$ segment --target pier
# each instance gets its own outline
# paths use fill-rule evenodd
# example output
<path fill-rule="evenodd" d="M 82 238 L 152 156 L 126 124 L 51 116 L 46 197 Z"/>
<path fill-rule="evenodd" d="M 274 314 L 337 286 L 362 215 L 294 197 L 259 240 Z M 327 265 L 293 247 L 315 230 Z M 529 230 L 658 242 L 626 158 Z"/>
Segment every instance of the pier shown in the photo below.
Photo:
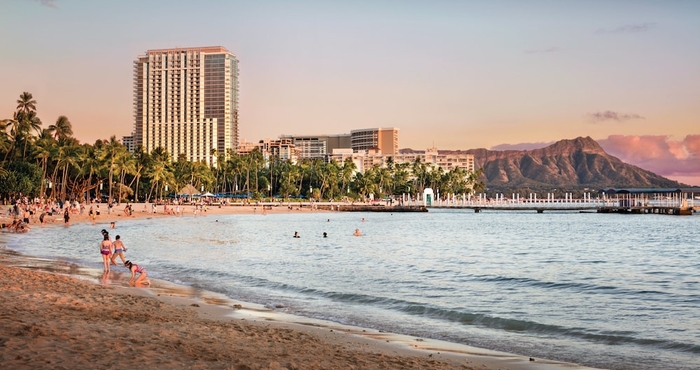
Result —
<path fill-rule="evenodd" d="M 700 188 L 658 189 L 604 189 L 599 192 L 600 196 L 593 198 L 590 193 L 585 193 L 583 199 L 574 199 L 572 194 L 568 194 L 562 199 L 556 198 L 550 193 L 546 199 L 538 199 L 533 193 L 527 198 L 514 194 L 509 198 L 500 193 L 494 198 L 488 198 L 482 194 L 470 197 L 459 197 L 451 196 L 444 199 L 437 199 L 427 205 L 428 209 L 470 209 L 477 213 L 487 210 L 496 211 L 533 211 L 541 214 L 547 211 L 570 211 L 606 213 L 641 214 L 691 215 L 700 209 L 700 198 L 694 195 L 700 195 Z"/>

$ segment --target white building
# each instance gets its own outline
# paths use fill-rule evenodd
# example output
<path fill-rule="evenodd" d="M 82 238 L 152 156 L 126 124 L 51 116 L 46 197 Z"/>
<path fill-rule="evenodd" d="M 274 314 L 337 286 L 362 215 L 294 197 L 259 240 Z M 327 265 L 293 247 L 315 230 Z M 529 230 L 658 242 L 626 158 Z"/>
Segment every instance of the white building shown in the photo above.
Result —
<path fill-rule="evenodd" d="M 425 151 L 415 151 L 400 153 L 393 155 L 388 155 L 381 153 L 377 150 L 367 150 L 363 152 L 336 151 L 332 154 L 328 156 L 328 161 L 335 160 L 340 163 L 350 157 L 356 164 L 359 172 L 363 172 L 375 165 L 386 166 L 390 158 L 395 164 L 414 163 L 418 157 L 421 162 L 437 167 L 441 167 L 445 172 L 450 171 L 456 168 L 462 168 L 468 171 L 475 171 L 474 157 L 472 154 L 447 152 L 441 153 L 435 148 L 430 148 Z"/>
<path fill-rule="evenodd" d="M 150 153 L 154 148 L 161 147 L 169 152 L 175 161 L 181 153 L 190 161 L 204 160 L 213 165 L 217 158 L 211 154 L 215 150 L 223 154 L 230 150 L 236 150 L 238 142 L 238 61 L 233 54 L 221 46 L 214 47 L 201 47 L 149 50 L 134 62 L 134 146 L 142 145 L 145 151 Z"/>

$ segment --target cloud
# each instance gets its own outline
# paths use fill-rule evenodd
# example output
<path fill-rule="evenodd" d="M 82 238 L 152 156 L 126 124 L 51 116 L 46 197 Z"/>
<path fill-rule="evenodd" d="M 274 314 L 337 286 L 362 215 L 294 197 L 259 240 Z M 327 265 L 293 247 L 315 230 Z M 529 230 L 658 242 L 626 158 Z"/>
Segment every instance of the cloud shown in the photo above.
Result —
<path fill-rule="evenodd" d="M 646 135 L 642 136 L 630 135 L 612 135 L 607 138 L 597 141 L 606 152 L 626 162 L 668 178 L 678 179 L 691 185 L 700 186 L 700 135 L 688 135 L 682 140 L 674 140 L 664 135 Z"/>
<path fill-rule="evenodd" d="M 523 53 L 527 54 L 546 53 L 559 52 L 561 49 L 558 47 L 551 47 L 547 49 L 539 49 L 531 50 L 527 50 Z"/>
<path fill-rule="evenodd" d="M 653 22 L 648 22 L 646 23 L 630 24 L 615 28 L 604 28 L 596 30 L 595 33 L 600 34 L 608 34 L 631 33 L 636 33 L 645 32 L 655 27 L 657 23 Z"/>
<path fill-rule="evenodd" d="M 611 111 L 606 111 L 602 112 L 590 113 L 586 116 L 591 122 L 597 123 L 609 120 L 613 120 L 618 122 L 622 122 L 634 119 L 644 119 L 646 118 L 638 114 L 627 114 Z"/>
<path fill-rule="evenodd" d="M 43 6 L 55 9 L 58 9 L 58 7 L 55 3 L 59 0 L 35 0 L 33 1 L 38 2 Z"/>
<path fill-rule="evenodd" d="M 549 146 L 555 142 L 537 142 L 535 143 L 529 143 L 507 144 L 499 144 L 489 149 L 492 150 L 499 151 L 512 150 L 529 150 L 540 149 Z"/>

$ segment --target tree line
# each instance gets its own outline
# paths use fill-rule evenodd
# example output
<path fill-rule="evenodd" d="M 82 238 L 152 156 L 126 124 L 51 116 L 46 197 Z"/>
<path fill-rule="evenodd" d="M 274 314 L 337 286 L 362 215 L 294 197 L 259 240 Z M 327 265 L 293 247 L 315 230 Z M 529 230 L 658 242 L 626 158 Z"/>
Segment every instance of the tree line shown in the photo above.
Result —
<path fill-rule="evenodd" d="M 190 162 L 181 154 L 175 162 L 169 153 L 160 147 L 149 153 L 138 147 L 133 154 L 113 136 L 106 140 L 100 139 L 93 144 L 81 143 L 74 137 L 71 123 L 66 116 L 61 116 L 45 128 L 37 113 L 37 103 L 31 93 L 23 92 L 17 101 L 17 107 L 11 118 L 0 120 L 0 195 L 5 199 L 19 196 L 42 197 L 65 200 L 98 199 L 102 198 L 149 202 L 167 197 L 190 184 L 198 191 L 217 193 L 258 200 L 272 197 L 285 198 L 305 198 L 319 200 L 365 199 L 373 195 L 374 199 L 405 194 L 420 194 L 427 186 L 443 194 L 468 194 L 484 190 L 481 170 L 469 171 L 459 168 L 448 171 L 417 159 L 411 163 L 394 163 L 390 158 L 386 166 L 375 165 L 361 173 L 350 158 L 341 163 L 319 159 L 300 159 L 295 163 L 275 157 L 266 158 L 258 148 L 246 154 L 212 152 L 217 159 L 214 167 L 205 162 Z"/>

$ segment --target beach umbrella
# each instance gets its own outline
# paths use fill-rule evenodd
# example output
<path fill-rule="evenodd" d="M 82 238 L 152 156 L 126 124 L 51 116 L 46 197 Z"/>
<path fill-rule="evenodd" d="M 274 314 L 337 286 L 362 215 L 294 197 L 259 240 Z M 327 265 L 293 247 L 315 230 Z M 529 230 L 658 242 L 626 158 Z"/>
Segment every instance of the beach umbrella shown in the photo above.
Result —
<path fill-rule="evenodd" d="M 195 187 L 190 184 L 187 185 L 181 189 L 180 188 L 179 194 L 182 195 L 193 195 L 200 194 L 200 193 Z"/>

